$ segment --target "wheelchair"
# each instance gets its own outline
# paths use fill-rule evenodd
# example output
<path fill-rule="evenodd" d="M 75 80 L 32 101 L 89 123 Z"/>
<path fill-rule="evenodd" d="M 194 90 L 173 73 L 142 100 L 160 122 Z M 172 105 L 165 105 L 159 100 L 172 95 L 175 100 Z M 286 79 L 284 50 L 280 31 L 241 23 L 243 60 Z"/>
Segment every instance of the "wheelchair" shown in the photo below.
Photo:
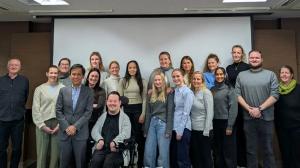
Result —
<path fill-rule="evenodd" d="M 123 157 L 123 163 L 120 163 L 121 167 L 124 168 L 132 168 L 136 167 L 138 159 L 137 143 L 132 139 L 127 139 L 120 143 L 119 144 L 117 148 L 122 155 Z"/>

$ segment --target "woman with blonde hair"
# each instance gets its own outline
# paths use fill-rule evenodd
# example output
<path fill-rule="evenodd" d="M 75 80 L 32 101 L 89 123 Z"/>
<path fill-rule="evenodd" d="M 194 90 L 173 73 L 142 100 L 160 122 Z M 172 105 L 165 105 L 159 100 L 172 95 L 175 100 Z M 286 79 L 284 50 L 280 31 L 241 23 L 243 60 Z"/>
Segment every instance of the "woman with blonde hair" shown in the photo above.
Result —
<path fill-rule="evenodd" d="M 205 81 L 202 73 L 198 71 L 193 73 L 192 78 L 191 88 L 194 93 L 195 98 L 192 106 L 191 113 L 191 122 L 192 126 L 191 139 L 191 161 L 193 168 L 213 168 L 213 163 L 211 153 L 212 127 L 213 129 L 212 123 L 214 112 L 213 96 L 210 90 L 206 88 Z"/>
<path fill-rule="evenodd" d="M 105 79 L 101 85 L 101 86 L 105 91 L 107 96 L 110 92 L 114 91 L 117 91 L 118 89 L 119 82 L 120 78 L 119 72 L 120 70 L 120 66 L 118 62 L 114 60 L 115 61 L 111 61 L 109 65 L 109 77 L 106 79 Z"/>
<path fill-rule="evenodd" d="M 174 96 L 173 92 L 168 94 L 168 87 L 166 86 L 165 77 L 163 73 L 157 72 L 154 76 L 154 80 L 152 86 L 152 90 L 151 95 L 148 96 L 147 108 L 145 120 L 145 131 L 144 133 L 146 137 L 145 149 L 144 156 L 144 166 L 152 168 L 159 167 L 170 168 L 169 161 L 169 149 L 172 131 L 173 125 L 174 100 Z M 157 145 L 159 150 L 159 155 L 158 160 L 156 160 L 157 156 Z"/>

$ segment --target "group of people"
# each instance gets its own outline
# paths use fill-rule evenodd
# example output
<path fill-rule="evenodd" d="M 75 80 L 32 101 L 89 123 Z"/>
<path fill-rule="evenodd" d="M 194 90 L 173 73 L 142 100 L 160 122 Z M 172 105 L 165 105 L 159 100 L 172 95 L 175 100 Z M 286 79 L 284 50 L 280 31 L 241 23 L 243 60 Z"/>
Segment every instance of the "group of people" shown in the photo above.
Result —
<path fill-rule="evenodd" d="M 203 72 L 196 70 L 193 60 L 190 56 L 182 57 L 179 68 L 173 68 L 170 54 L 164 51 L 159 54 L 159 67 L 153 70 L 148 81 L 142 78 L 138 61 L 132 60 L 127 63 L 125 75 L 121 78 L 119 73 L 120 67 L 118 61 L 112 61 L 109 65 L 109 72 L 105 72 L 100 52 L 92 52 L 90 56 L 90 66 L 86 69 L 80 64 L 71 65 L 71 60 L 67 58 L 62 58 L 57 66 L 51 65 L 46 73 L 48 81 L 35 88 L 32 109 L 32 115 L 36 128 L 37 168 L 73 167 L 103 167 L 108 168 L 119 167 L 123 160 L 120 146 L 126 140 L 131 139 L 137 144 L 138 158 L 137 167 L 190 168 L 233 168 L 240 167 L 255 168 L 259 166 L 258 150 L 263 154 L 263 167 L 270 168 L 276 167 L 273 151 L 273 134 L 274 120 L 282 155 L 282 164 L 284 168 L 295 168 L 300 167 L 299 157 L 300 153 L 300 105 L 298 101 L 300 97 L 300 86 L 294 78 L 293 69 L 287 65 L 281 67 L 279 73 L 280 83 L 275 73 L 262 67 L 263 60 L 262 53 L 257 50 L 250 51 L 248 57 L 249 65 L 243 61 L 245 57 L 244 49 L 239 45 L 234 45 L 231 52 L 233 63 L 225 68 L 219 66 L 220 60 L 216 54 L 210 54 L 207 58 Z M 20 160 L 22 145 L 22 135 L 24 124 L 25 105 L 28 94 L 28 78 L 18 74 L 21 67 L 20 59 L 9 59 L 8 64 L 8 74 L 1 77 L 0 102 L 0 167 L 7 167 L 7 149 L 9 136 L 12 141 L 12 156 L 10 167 L 16 168 Z"/>

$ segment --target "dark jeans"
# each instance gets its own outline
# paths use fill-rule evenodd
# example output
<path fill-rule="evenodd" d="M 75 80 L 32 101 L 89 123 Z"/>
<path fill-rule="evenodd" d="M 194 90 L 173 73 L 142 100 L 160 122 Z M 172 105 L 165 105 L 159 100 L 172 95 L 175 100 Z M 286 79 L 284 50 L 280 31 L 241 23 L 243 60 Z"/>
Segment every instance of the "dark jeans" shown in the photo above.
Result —
<path fill-rule="evenodd" d="M 236 132 L 234 127 L 231 135 L 226 135 L 227 122 L 229 122 L 227 120 L 219 119 L 214 119 L 213 122 L 213 129 L 214 135 L 213 140 L 215 159 L 215 168 L 235 168 L 237 167 L 236 158 Z"/>
<path fill-rule="evenodd" d="M 143 164 L 145 140 L 145 139 L 144 135 L 143 137 L 142 124 L 139 123 L 139 118 L 141 114 L 142 110 L 142 104 L 129 104 L 124 107 L 124 111 L 128 116 L 130 120 L 131 124 L 131 138 L 135 140 L 138 145 L 138 149 L 137 147 L 138 153 L 138 168 L 142 168 Z"/>
<path fill-rule="evenodd" d="M 176 132 L 174 131 L 172 132 L 172 136 L 170 150 L 170 156 L 171 162 L 170 160 L 171 166 L 169 167 L 176 168 L 190 168 L 191 166 L 190 158 L 189 154 L 190 150 L 190 145 L 191 131 L 185 128 L 182 136 L 181 140 L 177 140 L 176 137 Z"/>
<path fill-rule="evenodd" d="M 281 152 L 282 160 L 282 164 L 283 162 L 282 168 L 300 168 L 300 128 L 288 128 L 278 127 L 276 128 L 278 137 L 280 150 Z"/>
<path fill-rule="evenodd" d="M 10 168 L 18 168 L 19 163 L 22 152 L 22 143 L 23 137 L 24 123 L 24 119 L 20 119 L 22 120 L 9 121 L 9 122 L 0 121 L 0 167 L 2 168 L 6 168 L 7 166 L 7 149 L 9 142 L 9 138 L 11 138 L 12 146 L 12 155 L 10 164 Z"/>
<path fill-rule="evenodd" d="M 106 149 L 102 150 L 95 150 L 93 154 L 90 168 L 118 168 L 122 165 L 123 161 L 123 157 L 122 157 L 121 153 L 117 152 L 110 152 L 109 150 L 105 150 Z"/>
<path fill-rule="evenodd" d="M 193 168 L 213 168 L 213 164 L 211 152 L 211 146 L 212 140 L 211 136 L 212 134 L 212 130 L 210 133 L 209 137 L 203 135 L 203 131 L 200 131 L 192 130 L 191 135 L 191 139 L 190 146 L 191 144 L 190 153 L 191 161 Z"/>
<path fill-rule="evenodd" d="M 273 125 L 274 127 L 273 121 L 267 121 L 260 119 L 253 119 L 249 120 L 244 120 L 244 129 L 246 137 L 247 155 L 247 168 L 257 168 L 258 166 L 258 160 L 257 156 L 258 150 L 258 144 L 263 154 L 263 167 L 266 168 L 276 168 L 274 155 L 273 152 L 273 144 L 272 140 L 273 136 Z"/>

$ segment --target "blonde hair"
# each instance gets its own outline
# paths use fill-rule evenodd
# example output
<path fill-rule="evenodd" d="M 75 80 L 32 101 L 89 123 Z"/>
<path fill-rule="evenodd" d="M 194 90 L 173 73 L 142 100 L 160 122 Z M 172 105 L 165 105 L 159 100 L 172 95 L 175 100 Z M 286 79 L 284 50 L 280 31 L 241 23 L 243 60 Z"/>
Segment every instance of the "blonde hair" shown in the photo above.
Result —
<path fill-rule="evenodd" d="M 150 102 L 153 103 L 157 101 L 165 102 L 166 101 L 167 93 L 167 88 L 165 80 L 164 81 L 165 77 L 164 74 L 160 71 L 156 71 L 154 77 L 155 79 L 155 76 L 160 76 L 163 84 L 161 89 L 158 89 L 155 85 L 153 81 L 152 87 L 152 91 L 151 95 Z"/>
<path fill-rule="evenodd" d="M 202 88 L 201 86 L 200 90 L 205 90 L 203 89 L 207 88 L 205 83 L 205 79 L 203 73 L 202 73 L 199 71 L 195 71 L 192 76 L 192 80 L 196 74 L 199 74 L 201 76 L 202 82 Z M 194 86 L 192 81 L 191 86 L 191 90 L 195 93 L 196 92 L 196 88 Z"/>

